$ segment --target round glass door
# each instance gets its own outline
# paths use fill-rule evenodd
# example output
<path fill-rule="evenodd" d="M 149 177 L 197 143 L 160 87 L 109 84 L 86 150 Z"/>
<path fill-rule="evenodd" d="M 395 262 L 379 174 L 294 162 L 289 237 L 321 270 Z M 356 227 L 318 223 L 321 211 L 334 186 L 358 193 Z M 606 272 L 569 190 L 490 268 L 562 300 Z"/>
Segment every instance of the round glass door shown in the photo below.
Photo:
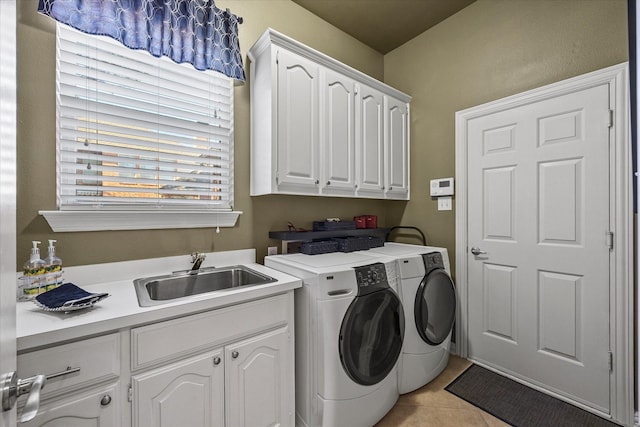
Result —
<path fill-rule="evenodd" d="M 455 289 L 452 281 L 449 275 L 443 269 L 437 269 L 425 276 L 418 288 L 414 306 L 416 327 L 419 334 L 424 341 L 431 345 L 438 345 L 445 341 L 452 329 L 455 318 L 456 302 Z"/>
<path fill-rule="evenodd" d="M 340 358 L 344 369 L 351 379 L 362 385 L 373 385 L 383 380 L 392 369 L 397 361 L 401 351 L 404 334 L 404 315 L 400 299 L 391 289 L 386 289 L 355 298 L 349 307 L 342 322 L 339 339 Z"/>

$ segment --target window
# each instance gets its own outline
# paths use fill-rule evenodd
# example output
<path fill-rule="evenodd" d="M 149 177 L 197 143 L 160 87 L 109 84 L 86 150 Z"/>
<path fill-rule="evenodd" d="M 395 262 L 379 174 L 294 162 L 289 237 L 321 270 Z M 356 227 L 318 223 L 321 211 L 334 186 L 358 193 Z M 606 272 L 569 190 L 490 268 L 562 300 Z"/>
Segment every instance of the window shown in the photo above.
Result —
<path fill-rule="evenodd" d="M 194 226 L 231 225 L 223 218 L 237 218 L 237 214 L 229 216 L 233 207 L 233 80 L 219 73 L 195 70 L 191 64 L 178 64 L 167 58 L 157 58 L 144 51 L 132 50 L 109 38 L 88 35 L 61 24 L 57 24 L 57 181 L 58 211 L 43 213 L 50 223 L 49 216 L 71 217 L 66 212 L 97 218 L 93 213 L 101 211 L 103 217 L 124 217 L 116 212 L 126 212 L 125 228 L 164 228 Z M 162 215 L 168 221 L 168 214 L 179 215 L 181 220 L 161 226 L 130 227 L 134 212 L 139 212 L 143 220 Z M 183 219 L 186 211 L 198 218 L 193 225 Z M 203 218 L 210 218 L 209 225 L 200 224 Z"/>

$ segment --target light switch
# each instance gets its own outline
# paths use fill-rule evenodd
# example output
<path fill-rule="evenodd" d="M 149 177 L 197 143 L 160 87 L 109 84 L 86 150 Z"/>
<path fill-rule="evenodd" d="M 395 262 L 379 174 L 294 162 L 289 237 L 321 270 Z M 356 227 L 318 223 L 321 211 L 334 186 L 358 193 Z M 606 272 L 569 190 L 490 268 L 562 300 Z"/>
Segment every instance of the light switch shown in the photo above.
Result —
<path fill-rule="evenodd" d="M 452 197 L 439 197 L 438 200 L 438 210 L 441 211 L 448 210 L 452 210 Z"/>

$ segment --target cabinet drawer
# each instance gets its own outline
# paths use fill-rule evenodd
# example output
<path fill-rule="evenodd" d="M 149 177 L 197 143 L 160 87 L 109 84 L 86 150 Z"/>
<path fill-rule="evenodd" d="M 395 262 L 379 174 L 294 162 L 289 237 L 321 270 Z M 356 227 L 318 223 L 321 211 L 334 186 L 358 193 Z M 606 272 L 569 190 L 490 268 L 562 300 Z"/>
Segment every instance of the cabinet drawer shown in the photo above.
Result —
<path fill-rule="evenodd" d="M 70 368 L 81 368 L 77 372 L 47 380 L 43 392 L 43 396 L 57 395 L 76 388 L 87 386 L 119 378 L 120 372 L 120 335 L 116 333 L 61 345 L 17 355 L 18 377 L 24 379 L 39 374 L 49 375 L 64 371 Z"/>
<path fill-rule="evenodd" d="M 212 311 L 132 329 L 131 338 L 132 370 L 147 367 L 201 351 L 223 344 L 238 338 L 243 337 L 287 323 L 292 316 L 292 295 L 285 294 L 219 309 Z"/>

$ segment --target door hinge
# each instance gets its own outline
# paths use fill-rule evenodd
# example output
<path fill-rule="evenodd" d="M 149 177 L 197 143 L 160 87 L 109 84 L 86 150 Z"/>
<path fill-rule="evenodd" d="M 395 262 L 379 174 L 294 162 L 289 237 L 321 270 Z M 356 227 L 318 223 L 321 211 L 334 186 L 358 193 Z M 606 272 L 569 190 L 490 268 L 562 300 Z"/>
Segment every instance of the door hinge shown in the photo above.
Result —
<path fill-rule="evenodd" d="M 614 240 L 614 236 L 613 232 L 609 231 L 607 231 L 606 234 L 606 244 L 609 248 L 609 250 L 613 250 Z"/>
<path fill-rule="evenodd" d="M 613 127 L 614 121 L 614 110 L 609 110 L 608 119 L 608 127 L 611 128 Z"/>
<path fill-rule="evenodd" d="M 128 387 L 127 396 L 128 402 L 132 402 L 133 395 L 132 394 L 132 386 L 130 383 Z"/>
<path fill-rule="evenodd" d="M 608 353 L 608 364 L 609 372 L 613 372 L 613 354 L 610 350 Z"/>

